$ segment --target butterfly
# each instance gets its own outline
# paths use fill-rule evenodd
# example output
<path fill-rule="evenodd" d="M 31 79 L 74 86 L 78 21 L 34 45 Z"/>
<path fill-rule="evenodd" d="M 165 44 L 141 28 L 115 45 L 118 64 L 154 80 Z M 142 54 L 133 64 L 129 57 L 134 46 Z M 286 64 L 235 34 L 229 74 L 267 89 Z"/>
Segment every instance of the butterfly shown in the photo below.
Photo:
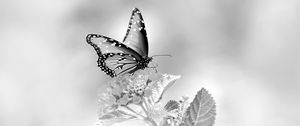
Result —
<path fill-rule="evenodd" d="M 140 69 L 145 69 L 152 60 L 152 57 L 148 57 L 148 41 L 144 21 L 141 14 L 140 9 L 134 8 L 131 15 L 127 31 L 122 43 L 113 39 L 102 35 L 94 34 L 87 34 L 86 39 L 87 43 L 92 46 L 95 50 L 98 56 L 98 62 L 97 60 L 98 66 L 104 72 L 111 77 L 114 77 L 128 73 L 133 73 Z"/>

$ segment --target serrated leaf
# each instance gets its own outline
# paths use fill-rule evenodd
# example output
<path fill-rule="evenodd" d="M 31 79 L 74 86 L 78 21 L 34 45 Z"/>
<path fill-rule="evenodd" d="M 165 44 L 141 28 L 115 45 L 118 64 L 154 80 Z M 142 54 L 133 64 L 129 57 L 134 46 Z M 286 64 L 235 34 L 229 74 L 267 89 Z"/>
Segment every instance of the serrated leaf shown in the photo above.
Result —
<path fill-rule="evenodd" d="M 168 102 L 167 103 L 164 107 L 164 109 L 168 112 L 172 111 L 172 110 L 180 108 L 179 107 L 179 103 L 177 101 L 171 100 Z"/>
<path fill-rule="evenodd" d="M 197 92 L 197 94 L 192 102 L 188 108 L 187 108 L 184 119 L 184 125 L 187 126 L 213 126 L 215 120 L 216 112 L 216 107 L 215 102 L 211 96 L 206 89 L 202 88 L 201 90 Z"/>
<path fill-rule="evenodd" d="M 157 81 L 157 82 L 152 85 L 152 95 L 151 97 L 154 103 L 156 103 L 160 101 L 162 99 L 163 95 L 166 91 L 167 90 L 174 84 L 176 80 L 180 78 L 180 76 L 176 75 L 172 75 L 164 74 L 162 78 Z"/>
<path fill-rule="evenodd" d="M 114 124 L 114 123 L 118 123 L 131 119 L 136 118 L 132 116 L 130 116 L 125 112 L 121 110 L 116 110 L 105 114 L 98 118 L 99 122 L 99 126 L 110 126 Z"/>

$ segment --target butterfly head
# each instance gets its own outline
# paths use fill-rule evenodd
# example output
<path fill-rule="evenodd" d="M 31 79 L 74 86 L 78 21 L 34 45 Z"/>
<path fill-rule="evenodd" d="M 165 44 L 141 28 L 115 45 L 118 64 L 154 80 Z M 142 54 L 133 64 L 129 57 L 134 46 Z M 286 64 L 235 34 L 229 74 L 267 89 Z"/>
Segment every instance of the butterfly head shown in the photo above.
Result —
<path fill-rule="evenodd" d="M 148 65 L 152 60 L 154 58 L 150 57 L 143 57 L 143 60 L 142 60 L 138 62 L 138 66 L 141 68 L 145 68 L 149 66 Z"/>
<path fill-rule="evenodd" d="M 153 57 L 146 57 L 145 60 L 145 61 L 148 65 L 153 59 Z"/>

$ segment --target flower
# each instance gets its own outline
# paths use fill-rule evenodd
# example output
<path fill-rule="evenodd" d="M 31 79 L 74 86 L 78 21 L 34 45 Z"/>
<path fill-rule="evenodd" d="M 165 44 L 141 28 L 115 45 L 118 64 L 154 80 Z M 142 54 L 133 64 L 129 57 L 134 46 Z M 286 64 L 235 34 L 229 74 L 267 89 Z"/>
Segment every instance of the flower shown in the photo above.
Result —
<path fill-rule="evenodd" d="M 133 96 L 132 100 L 134 104 L 140 104 L 142 100 L 140 96 L 134 95 Z"/>
<path fill-rule="evenodd" d="M 101 116 L 106 113 L 110 111 L 114 111 L 116 108 L 115 103 L 116 105 L 116 99 L 111 93 L 111 89 L 109 88 L 107 88 L 104 92 L 100 93 L 98 93 L 98 115 Z"/>
<path fill-rule="evenodd" d="M 117 104 L 120 105 L 125 105 L 129 102 L 129 98 L 128 94 L 125 94 L 124 96 L 117 100 Z"/>
<path fill-rule="evenodd" d="M 147 88 L 144 92 L 144 96 L 146 97 L 150 97 L 152 94 L 152 90 L 149 88 Z"/>
<path fill-rule="evenodd" d="M 98 102 L 99 119 L 102 120 L 108 117 L 115 118 L 110 114 L 118 111 L 117 113 L 125 114 L 126 116 L 126 111 L 123 111 L 123 109 L 129 109 L 132 113 L 130 114 L 136 114 L 136 117 L 141 117 L 145 116 L 153 121 L 158 124 L 167 116 L 172 117 L 176 117 L 170 113 L 164 110 L 162 105 L 160 101 L 165 91 L 174 84 L 175 81 L 181 77 L 173 75 L 166 74 L 162 74 L 151 68 L 147 68 L 145 69 L 141 69 L 136 71 L 132 74 L 127 74 L 120 76 L 115 77 L 110 80 L 106 89 L 106 90 L 101 93 L 99 93 Z M 138 108 L 129 108 L 135 106 Z M 134 104 L 136 105 L 129 105 Z"/>

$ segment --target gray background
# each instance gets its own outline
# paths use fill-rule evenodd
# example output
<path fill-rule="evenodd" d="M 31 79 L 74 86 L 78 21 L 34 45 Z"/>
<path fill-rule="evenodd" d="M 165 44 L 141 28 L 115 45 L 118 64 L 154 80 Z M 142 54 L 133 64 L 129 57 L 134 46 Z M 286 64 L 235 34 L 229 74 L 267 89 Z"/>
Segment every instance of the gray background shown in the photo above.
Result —
<path fill-rule="evenodd" d="M 132 8 L 137 7 L 141 10 L 146 24 L 150 49 L 150 55 L 161 54 L 172 54 L 172 58 L 163 57 L 155 58 L 155 62 L 159 64 L 158 70 L 164 73 L 183 75 L 181 79 L 167 92 L 165 98 L 177 99 L 183 95 L 193 96 L 201 87 L 206 87 L 214 97 L 217 103 L 217 115 L 216 126 L 300 126 L 300 113 L 299 52 L 299 1 L 292 0 L 157 0 L 39 0 L 0 0 L 0 126 L 93 126 L 96 120 L 96 99 L 97 89 L 102 90 L 110 78 L 98 69 L 96 63 L 97 57 L 95 51 L 84 41 L 87 33 L 97 33 L 109 36 L 118 40 L 122 40 L 125 34 Z"/>

